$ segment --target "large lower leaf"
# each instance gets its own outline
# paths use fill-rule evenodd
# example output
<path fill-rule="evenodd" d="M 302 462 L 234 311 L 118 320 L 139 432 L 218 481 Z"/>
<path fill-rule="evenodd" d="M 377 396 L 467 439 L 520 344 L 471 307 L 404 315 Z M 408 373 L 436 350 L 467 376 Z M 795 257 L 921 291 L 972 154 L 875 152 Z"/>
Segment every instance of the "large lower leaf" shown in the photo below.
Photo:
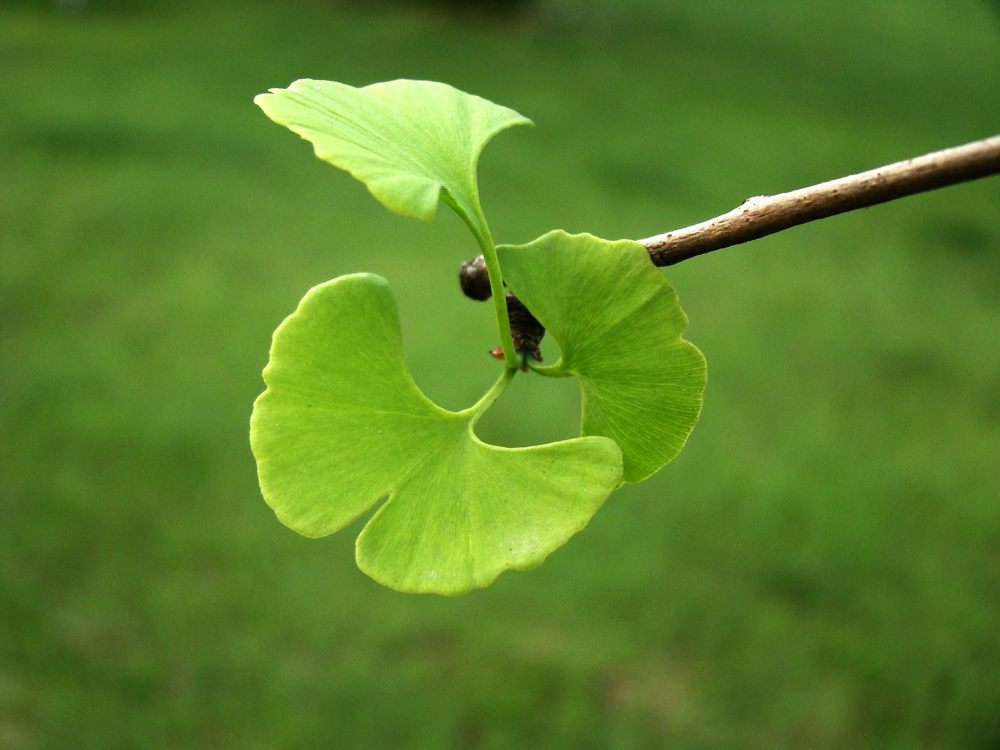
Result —
<path fill-rule="evenodd" d="M 404 362 L 396 307 L 386 280 L 371 274 L 341 277 L 312 289 L 274 334 L 270 361 L 263 374 L 268 389 L 257 399 L 251 421 L 251 441 L 264 497 L 284 523 L 304 535 L 318 537 L 339 530 L 389 495 L 356 541 L 358 566 L 379 582 L 403 591 L 457 594 L 491 583 L 503 569 L 531 569 L 583 527 L 622 478 L 621 454 L 613 441 L 599 436 L 528 448 L 512 449 L 484 445 L 472 432 L 475 422 L 488 403 L 461 413 L 445 411 L 426 398 L 414 383 Z"/>
<path fill-rule="evenodd" d="M 492 137 L 509 126 L 532 123 L 514 111 L 439 82 L 398 80 L 356 88 L 338 82 L 304 79 L 293 82 L 287 89 L 271 89 L 271 93 L 257 96 L 255 102 L 274 120 L 313 142 L 317 156 L 349 172 L 367 185 L 374 196 L 393 211 L 426 220 L 433 218 L 442 189 L 446 199 L 485 235 L 478 195 L 476 168 L 480 152 Z"/>
<path fill-rule="evenodd" d="M 698 348 L 681 338 L 688 321 L 679 305 L 675 291 L 650 260 L 644 247 L 635 241 L 608 242 L 589 235 L 573 235 L 556 230 L 527 245 L 497 247 L 505 282 L 559 343 L 563 357 L 546 374 L 576 376 L 583 396 L 582 435 L 602 435 L 616 440 L 623 454 L 625 481 L 636 482 L 645 479 L 673 458 L 683 447 L 700 414 L 706 379 L 706 363 Z"/>

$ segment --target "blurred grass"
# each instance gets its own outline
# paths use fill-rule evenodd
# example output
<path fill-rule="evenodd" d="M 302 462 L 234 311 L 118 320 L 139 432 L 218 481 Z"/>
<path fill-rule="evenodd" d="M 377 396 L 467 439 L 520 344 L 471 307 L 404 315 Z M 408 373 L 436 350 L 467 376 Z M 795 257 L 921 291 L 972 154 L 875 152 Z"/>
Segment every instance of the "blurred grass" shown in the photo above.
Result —
<path fill-rule="evenodd" d="M 481 188 L 497 241 L 524 242 L 556 226 L 611 238 L 642 237 L 723 213 L 750 195 L 781 191 L 1000 132 L 1000 26 L 995 5 L 962 0 L 667 2 L 547 3 L 519 21 L 459 23 L 432 9 L 311 3 L 93 4 L 70 13 L 29 2 L 0 6 L 0 343 L 0 748 L 654 748 L 1000 748 L 1000 183 L 996 178 L 821 222 L 668 269 L 710 365 L 705 412 L 684 453 L 650 481 L 615 492 L 587 529 L 532 574 L 505 574 L 493 587 L 456 600 L 399 595 L 375 585 L 353 566 L 353 540 L 361 525 L 316 542 L 282 528 L 259 497 L 246 426 L 273 330 L 310 286 L 343 273 L 370 270 L 388 277 L 400 303 L 406 351 L 420 386 L 447 408 L 470 405 L 495 376 L 490 310 L 460 297 L 454 277 L 459 261 L 477 254 L 460 223 L 445 211 L 430 226 L 393 216 L 252 106 L 252 95 L 303 76 L 360 84 L 399 77 L 440 79 L 522 111 L 538 129 L 501 135 L 483 156 Z M 514 446 L 571 436 L 579 417 L 573 385 L 521 377 L 483 423 L 482 437 Z"/>

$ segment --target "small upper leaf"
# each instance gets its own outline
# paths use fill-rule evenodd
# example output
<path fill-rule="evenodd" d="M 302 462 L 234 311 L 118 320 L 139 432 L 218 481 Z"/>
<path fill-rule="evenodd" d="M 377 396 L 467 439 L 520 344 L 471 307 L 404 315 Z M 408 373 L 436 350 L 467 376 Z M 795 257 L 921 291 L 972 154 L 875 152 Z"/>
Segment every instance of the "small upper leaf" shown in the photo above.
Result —
<path fill-rule="evenodd" d="M 625 482 L 638 482 L 654 473 L 680 451 L 699 417 L 706 380 L 706 360 L 695 346 L 680 338 L 688 323 L 672 287 L 652 263 L 643 245 L 629 240 L 610 242 L 585 234 L 574 235 L 555 230 L 527 245 L 497 247 L 505 282 L 561 345 L 562 359 L 548 373 L 576 376 L 582 393 L 582 434 L 608 436 L 617 442 L 623 454 Z"/>
<path fill-rule="evenodd" d="M 317 156 L 351 173 L 365 184 L 377 199 L 395 212 L 425 220 L 433 219 L 440 194 L 483 233 L 476 175 L 478 156 L 491 137 L 508 127 L 532 122 L 512 110 L 438 82 L 398 80 L 356 88 L 338 82 L 303 79 L 254 99 L 270 118 L 313 142 Z"/>
<path fill-rule="evenodd" d="M 396 307 L 386 280 L 373 275 L 359 274 L 340 278 L 313 288 L 274 334 L 270 361 L 263 375 L 268 388 L 256 401 L 251 423 L 251 439 L 264 498 L 284 523 L 306 536 L 322 536 L 340 529 L 389 495 L 356 541 L 358 565 L 377 581 L 402 591 L 458 594 L 491 583 L 502 570 L 534 568 L 585 524 L 621 480 L 621 453 L 613 441 L 595 436 L 528 448 L 511 449 L 485 445 L 472 432 L 481 408 L 455 413 L 441 409 L 419 392 L 404 362 Z"/>

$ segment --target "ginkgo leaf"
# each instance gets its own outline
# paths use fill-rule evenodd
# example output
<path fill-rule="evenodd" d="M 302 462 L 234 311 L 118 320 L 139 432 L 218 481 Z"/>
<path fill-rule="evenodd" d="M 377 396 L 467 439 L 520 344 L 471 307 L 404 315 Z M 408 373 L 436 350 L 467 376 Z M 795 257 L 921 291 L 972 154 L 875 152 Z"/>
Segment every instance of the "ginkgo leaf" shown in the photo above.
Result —
<path fill-rule="evenodd" d="M 434 217 L 439 195 L 485 235 L 478 193 L 476 170 L 479 154 L 492 137 L 506 128 L 532 122 L 510 109 L 438 82 L 398 80 L 356 88 L 338 82 L 303 79 L 254 99 L 269 117 L 313 143 L 317 156 L 345 170 L 366 184 L 373 195 L 391 210 L 428 221 Z"/>
<path fill-rule="evenodd" d="M 563 357 L 554 367 L 536 369 L 548 375 L 575 375 L 582 394 L 582 435 L 602 435 L 613 439 L 622 450 L 625 482 L 638 482 L 656 472 L 682 449 L 699 416 L 706 379 L 706 363 L 699 349 L 681 338 L 689 322 L 680 307 L 675 291 L 651 261 L 643 245 L 629 240 L 610 242 L 585 234 L 573 235 L 555 230 L 527 245 L 497 247 L 505 282 L 559 343 Z"/>
<path fill-rule="evenodd" d="M 591 436 L 542 446 L 513 449 L 485 445 L 472 432 L 477 419 L 495 397 L 498 387 L 472 409 L 456 413 L 439 408 L 418 390 L 405 364 L 396 306 L 386 281 L 375 275 L 359 274 L 339 278 L 312 289 L 276 331 L 264 377 L 268 389 L 256 400 L 251 421 L 251 441 L 263 496 L 284 523 L 305 536 L 319 537 L 339 530 L 389 495 L 356 540 L 358 566 L 376 580 L 400 591 L 458 594 L 490 584 L 504 569 L 531 569 L 583 527 L 612 490 L 621 485 L 621 452 L 611 439 Z M 499 386 L 515 372 L 508 369 Z"/>

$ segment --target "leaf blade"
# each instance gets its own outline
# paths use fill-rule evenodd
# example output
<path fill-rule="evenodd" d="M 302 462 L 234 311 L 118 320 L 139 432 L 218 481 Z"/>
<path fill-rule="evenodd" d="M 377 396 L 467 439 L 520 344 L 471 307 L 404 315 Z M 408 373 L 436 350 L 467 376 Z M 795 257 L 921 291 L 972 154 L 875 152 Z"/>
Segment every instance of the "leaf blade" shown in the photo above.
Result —
<path fill-rule="evenodd" d="M 433 219 L 440 193 L 447 190 L 466 220 L 476 224 L 482 234 L 476 168 L 481 149 L 498 133 L 513 126 L 533 123 L 513 110 L 438 82 L 397 80 L 356 88 L 338 82 L 300 79 L 285 89 L 276 88 L 254 99 L 271 119 L 313 143 L 317 156 L 349 172 L 366 185 L 375 198 L 397 213 L 425 220 Z"/>
<path fill-rule="evenodd" d="M 605 435 L 618 443 L 623 453 L 625 482 L 642 481 L 671 460 L 683 447 L 700 414 L 706 378 L 705 360 L 698 349 L 681 337 L 688 324 L 672 287 L 650 260 L 641 244 L 628 240 L 610 242 L 588 235 L 571 235 L 557 229 L 527 245 L 497 247 L 505 279 L 513 291 L 561 345 L 562 357 L 552 370 L 576 376 L 583 400 L 582 435 Z"/>
<path fill-rule="evenodd" d="M 621 453 L 611 439 L 587 438 L 524 449 L 499 448 L 481 443 L 472 432 L 477 412 L 448 413 L 423 396 L 411 378 L 403 357 L 397 309 L 386 281 L 369 273 L 338 278 L 312 289 L 275 333 L 265 379 L 268 388 L 256 401 L 251 421 L 251 442 L 265 499 L 285 524 L 308 536 L 321 536 L 338 530 L 390 495 L 358 538 L 358 565 L 376 580 L 399 590 L 457 594 L 491 583 L 503 570 L 532 568 L 584 526 L 621 479 Z M 421 528 L 420 554 L 407 553 L 406 538 Z"/>

